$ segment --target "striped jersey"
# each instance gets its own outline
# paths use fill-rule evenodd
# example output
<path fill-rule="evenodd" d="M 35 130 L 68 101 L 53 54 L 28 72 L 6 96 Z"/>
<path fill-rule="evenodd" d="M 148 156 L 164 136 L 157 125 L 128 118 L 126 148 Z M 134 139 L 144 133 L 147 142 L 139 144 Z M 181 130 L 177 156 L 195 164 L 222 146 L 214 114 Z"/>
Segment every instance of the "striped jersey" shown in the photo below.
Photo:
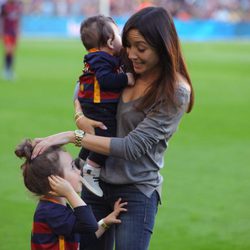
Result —
<path fill-rule="evenodd" d="M 65 206 L 50 200 L 40 200 L 37 206 L 34 216 L 32 232 L 31 239 L 31 250 L 79 250 L 80 234 L 84 235 L 84 239 L 83 243 L 87 245 L 96 240 L 95 232 L 98 228 L 96 220 L 91 210 L 88 206 L 83 206 L 77 207 L 73 211 L 69 205 Z"/>
<path fill-rule="evenodd" d="M 118 103 L 120 95 L 122 89 L 127 86 L 128 81 L 127 76 L 122 70 L 121 65 L 120 58 L 111 55 L 103 51 L 92 49 L 84 58 L 84 65 L 83 74 L 79 78 L 79 85 L 78 98 L 81 103 Z"/>

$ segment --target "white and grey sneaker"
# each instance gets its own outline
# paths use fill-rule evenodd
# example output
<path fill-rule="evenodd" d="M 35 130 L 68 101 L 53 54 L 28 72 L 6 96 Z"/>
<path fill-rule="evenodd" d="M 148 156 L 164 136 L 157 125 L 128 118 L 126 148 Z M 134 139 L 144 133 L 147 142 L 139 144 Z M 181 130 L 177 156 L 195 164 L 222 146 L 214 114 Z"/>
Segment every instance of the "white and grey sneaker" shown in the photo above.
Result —
<path fill-rule="evenodd" d="M 85 164 L 83 168 L 83 176 L 82 181 L 85 187 L 94 194 L 100 197 L 104 196 L 103 195 L 103 192 L 99 185 L 99 178 L 101 169 L 100 168 L 96 168 L 89 165 L 90 164 Z"/>

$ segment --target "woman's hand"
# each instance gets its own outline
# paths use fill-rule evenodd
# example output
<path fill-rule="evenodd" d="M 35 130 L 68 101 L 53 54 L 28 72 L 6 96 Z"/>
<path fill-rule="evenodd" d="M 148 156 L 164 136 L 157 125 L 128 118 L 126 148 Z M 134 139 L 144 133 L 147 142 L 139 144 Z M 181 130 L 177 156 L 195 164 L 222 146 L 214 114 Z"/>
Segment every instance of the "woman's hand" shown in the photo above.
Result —
<path fill-rule="evenodd" d="M 71 194 L 75 192 L 72 186 L 68 181 L 64 179 L 59 176 L 56 176 L 52 175 L 48 177 L 49 183 L 52 190 L 48 193 L 55 196 L 65 197 L 67 197 Z"/>
<path fill-rule="evenodd" d="M 84 131 L 89 134 L 95 134 L 95 128 L 99 128 L 105 130 L 108 128 L 101 122 L 96 121 L 88 118 L 86 116 L 82 115 L 76 122 L 76 126 L 80 129 Z"/>
<path fill-rule="evenodd" d="M 95 128 L 100 128 L 106 130 L 107 128 L 102 122 L 96 121 L 88 118 L 82 114 L 76 121 L 76 126 L 80 129 L 86 132 L 87 133 L 91 134 L 95 134 Z M 79 101 L 76 99 L 74 103 L 75 107 L 75 113 L 82 113 L 82 110 Z"/>
<path fill-rule="evenodd" d="M 125 202 L 121 203 L 122 198 L 120 198 L 115 202 L 114 207 L 114 211 L 108 215 L 108 216 L 103 219 L 104 223 L 109 226 L 113 224 L 117 224 L 121 223 L 121 220 L 117 218 L 121 212 L 126 212 L 127 210 L 127 209 L 123 207 L 125 206 L 129 203 Z"/>
<path fill-rule="evenodd" d="M 43 138 L 38 138 L 34 139 L 33 144 L 34 142 L 34 148 L 32 154 L 32 159 L 33 159 L 45 151 L 50 147 L 56 145 L 63 145 L 72 142 L 74 142 L 75 136 L 73 131 L 67 131 L 69 132 L 64 132 L 53 135 Z"/>

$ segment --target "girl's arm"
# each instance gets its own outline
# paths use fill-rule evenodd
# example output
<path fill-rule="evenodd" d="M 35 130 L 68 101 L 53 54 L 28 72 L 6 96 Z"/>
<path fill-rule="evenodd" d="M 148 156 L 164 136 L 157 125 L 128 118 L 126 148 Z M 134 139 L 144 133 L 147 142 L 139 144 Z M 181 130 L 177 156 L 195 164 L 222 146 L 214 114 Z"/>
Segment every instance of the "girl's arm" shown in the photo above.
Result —
<path fill-rule="evenodd" d="M 117 218 L 121 212 L 123 212 L 127 211 L 127 209 L 123 207 L 127 205 L 127 202 L 125 202 L 121 203 L 122 198 L 120 198 L 115 202 L 114 207 L 114 211 L 104 218 L 99 221 L 98 224 L 98 229 L 95 233 L 97 238 L 98 238 L 113 224 L 120 224 L 121 222 L 121 220 Z"/>
<path fill-rule="evenodd" d="M 66 198 L 71 206 L 74 210 L 74 213 L 76 217 L 76 221 L 73 228 L 74 232 L 80 233 L 89 232 L 87 233 L 95 232 L 96 237 L 98 238 L 113 224 L 118 224 L 122 221 L 117 218 L 121 212 L 127 211 L 127 209 L 123 207 L 126 206 L 128 202 L 121 202 L 121 197 L 116 201 L 114 205 L 114 211 L 104 218 L 98 222 L 98 228 L 97 225 L 96 220 L 91 210 L 75 191 L 72 186 L 68 181 L 64 179 L 59 176 L 52 176 L 54 175 L 48 177 L 50 185 L 52 189 L 50 192 L 51 195 L 62 196 Z M 93 238 L 93 236 L 90 237 Z"/>
<path fill-rule="evenodd" d="M 68 235 L 72 234 L 72 232 L 77 233 L 81 233 L 85 234 L 88 239 L 86 242 L 96 240 L 96 236 L 95 233 L 98 229 L 98 225 L 96 221 L 95 217 L 90 207 L 89 208 L 86 204 L 75 191 L 70 183 L 66 180 L 58 176 L 49 176 L 48 179 L 52 190 L 48 193 L 55 196 L 65 197 L 70 205 L 73 209 L 75 213 L 68 213 L 69 210 L 60 208 L 60 212 L 54 213 L 49 213 L 49 217 L 48 221 L 50 222 L 51 226 L 57 234 Z"/>

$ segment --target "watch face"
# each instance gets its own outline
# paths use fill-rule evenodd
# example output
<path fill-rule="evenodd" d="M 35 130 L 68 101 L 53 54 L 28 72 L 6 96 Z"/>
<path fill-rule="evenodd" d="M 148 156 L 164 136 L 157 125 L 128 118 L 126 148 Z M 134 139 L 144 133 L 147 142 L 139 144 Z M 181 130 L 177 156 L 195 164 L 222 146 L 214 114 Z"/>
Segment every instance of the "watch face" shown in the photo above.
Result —
<path fill-rule="evenodd" d="M 80 136 L 82 135 L 82 131 L 80 130 L 76 130 L 76 134 Z"/>
<path fill-rule="evenodd" d="M 86 133 L 84 131 L 80 130 L 76 130 L 75 133 L 76 131 L 76 135 L 81 136 L 82 136 Z"/>

